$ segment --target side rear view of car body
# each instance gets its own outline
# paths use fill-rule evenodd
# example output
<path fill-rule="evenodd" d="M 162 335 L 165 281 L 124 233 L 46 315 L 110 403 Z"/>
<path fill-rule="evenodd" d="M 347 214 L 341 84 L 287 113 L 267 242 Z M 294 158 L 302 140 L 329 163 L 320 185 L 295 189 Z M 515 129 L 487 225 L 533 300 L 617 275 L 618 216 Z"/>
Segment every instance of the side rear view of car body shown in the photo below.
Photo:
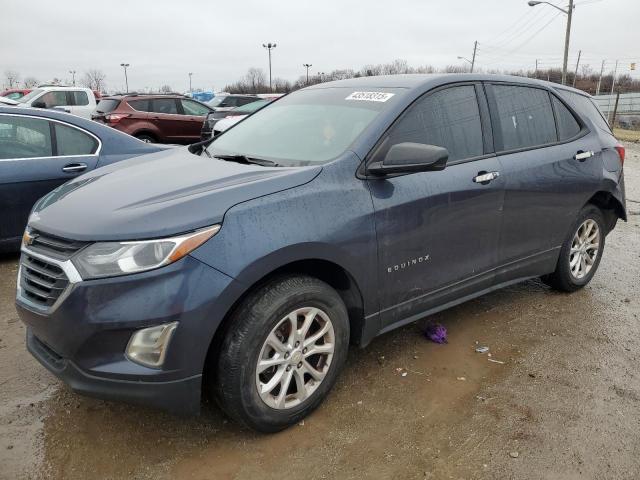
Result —
<path fill-rule="evenodd" d="M 590 97 L 574 89 L 528 79 L 486 75 L 402 75 L 344 80 L 306 88 L 270 104 L 197 149 L 180 149 L 144 156 L 82 176 L 39 203 L 30 218 L 22 253 L 17 298 L 19 315 L 28 326 L 28 348 L 36 358 L 78 392 L 155 406 L 176 412 L 198 412 L 202 389 L 211 393 L 230 417 L 255 429 L 271 433 L 293 424 L 315 409 L 330 390 L 346 360 L 349 343 L 365 347 L 375 336 L 501 287 L 535 277 L 564 292 L 578 289 L 590 282 L 602 258 L 606 235 L 626 216 L 623 173 L 624 152 Z M 42 269 L 51 279 L 33 278 Z"/>

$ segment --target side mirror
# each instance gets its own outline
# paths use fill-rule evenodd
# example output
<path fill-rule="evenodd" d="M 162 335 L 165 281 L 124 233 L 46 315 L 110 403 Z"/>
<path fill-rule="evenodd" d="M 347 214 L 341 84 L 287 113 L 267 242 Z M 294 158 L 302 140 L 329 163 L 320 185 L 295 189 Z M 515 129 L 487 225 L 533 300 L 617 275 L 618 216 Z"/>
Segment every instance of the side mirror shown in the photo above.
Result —
<path fill-rule="evenodd" d="M 35 101 L 30 105 L 34 108 L 47 108 L 46 103 L 43 101 Z"/>
<path fill-rule="evenodd" d="M 369 165 L 367 170 L 370 174 L 377 175 L 383 175 L 399 173 L 410 173 L 430 171 L 439 171 L 445 169 L 449 154 L 447 149 L 439 146 L 422 144 L 418 143 L 404 142 L 392 146 L 385 156 L 382 162 L 375 162 Z"/>

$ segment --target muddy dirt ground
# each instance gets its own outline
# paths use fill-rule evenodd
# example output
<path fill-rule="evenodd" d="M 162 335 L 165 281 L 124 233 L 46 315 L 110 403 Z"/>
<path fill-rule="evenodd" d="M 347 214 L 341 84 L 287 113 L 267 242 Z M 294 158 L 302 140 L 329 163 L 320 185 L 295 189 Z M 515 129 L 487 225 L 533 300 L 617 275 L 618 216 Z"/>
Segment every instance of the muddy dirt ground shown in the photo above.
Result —
<path fill-rule="evenodd" d="M 103 479 L 274 479 L 278 478 L 383 479 L 629 479 L 640 477 L 640 145 L 627 144 L 626 177 L 629 223 L 621 223 L 609 237 L 601 266 L 590 286 L 572 295 L 556 293 L 535 280 L 475 300 L 435 316 L 450 331 L 449 345 L 430 344 L 421 333 L 423 321 L 378 338 L 365 350 L 351 349 L 349 363 L 336 388 L 320 408 L 301 424 L 276 435 L 261 435 L 240 429 L 209 404 L 200 418 L 180 418 L 147 409 L 92 399 L 73 394 L 34 360 L 24 348 L 25 329 L 17 317 L 13 304 L 17 257 L 0 258 L 0 478 Z M 476 344 L 490 346 L 491 355 L 475 353 Z"/>

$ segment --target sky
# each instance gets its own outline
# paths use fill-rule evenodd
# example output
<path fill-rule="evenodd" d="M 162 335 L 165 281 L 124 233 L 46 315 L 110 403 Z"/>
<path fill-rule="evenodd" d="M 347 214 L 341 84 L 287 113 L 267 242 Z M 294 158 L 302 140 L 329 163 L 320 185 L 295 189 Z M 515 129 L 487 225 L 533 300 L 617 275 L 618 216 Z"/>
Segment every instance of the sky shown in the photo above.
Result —
<path fill-rule="evenodd" d="M 242 77 L 251 66 L 268 70 L 268 53 L 261 45 L 270 41 L 277 44 L 272 57 L 273 76 L 294 81 L 304 73 L 303 63 L 312 63 L 310 74 L 404 59 L 414 66 L 429 64 L 438 67 L 464 64 L 457 56 L 472 57 L 474 42 L 478 41 L 476 64 L 480 69 L 534 69 L 536 58 L 541 68 L 562 66 L 566 16 L 549 5 L 528 6 L 526 0 L 396 0 L 392 2 L 353 0 L 281 0 L 273 1 L 245 0 L 241 2 L 206 0 L 113 0 L 106 2 L 91 0 L 32 0 L 28 1 L 2 0 L 0 23 L 0 84 L 5 83 L 4 72 L 9 69 L 45 82 L 57 77 L 71 82 L 70 70 L 76 70 L 78 78 L 88 69 L 100 69 L 105 73 L 108 91 L 124 90 L 123 62 L 131 65 L 128 71 L 130 90 L 156 89 L 168 83 L 175 91 L 188 91 L 191 71 L 193 87 L 219 91 L 226 85 Z M 578 52 L 582 50 L 581 61 L 599 72 L 602 60 L 606 60 L 605 71 L 613 70 L 615 60 L 620 59 L 618 71 L 640 79 L 640 0 L 576 0 L 569 61 L 570 68 L 575 68 Z M 631 73 L 629 64 L 635 60 L 639 70 Z"/>

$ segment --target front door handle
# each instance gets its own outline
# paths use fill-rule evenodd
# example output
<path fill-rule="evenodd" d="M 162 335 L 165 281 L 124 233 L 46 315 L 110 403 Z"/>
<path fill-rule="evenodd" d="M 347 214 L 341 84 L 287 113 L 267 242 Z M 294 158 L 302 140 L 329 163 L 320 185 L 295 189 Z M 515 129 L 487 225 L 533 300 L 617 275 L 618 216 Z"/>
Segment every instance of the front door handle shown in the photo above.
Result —
<path fill-rule="evenodd" d="M 499 172 L 495 171 L 491 172 L 479 172 L 477 176 L 473 178 L 474 183 L 486 184 L 499 177 Z"/>
<path fill-rule="evenodd" d="M 68 173 L 73 173 L 85 171 L 87 168 L 87 164 L 83 163 L 72 163 L 67 165 L 62 168 L 62 171 Z"/>
<path fill-rule="evenodd" d="M 575 156 L 574 155 L 575 160 L 582 161 L 584 161 L 589 158 L 595 155 L 596 154 L 592 151 L 583 151 L 581 150 L 577 152 Z"/>

